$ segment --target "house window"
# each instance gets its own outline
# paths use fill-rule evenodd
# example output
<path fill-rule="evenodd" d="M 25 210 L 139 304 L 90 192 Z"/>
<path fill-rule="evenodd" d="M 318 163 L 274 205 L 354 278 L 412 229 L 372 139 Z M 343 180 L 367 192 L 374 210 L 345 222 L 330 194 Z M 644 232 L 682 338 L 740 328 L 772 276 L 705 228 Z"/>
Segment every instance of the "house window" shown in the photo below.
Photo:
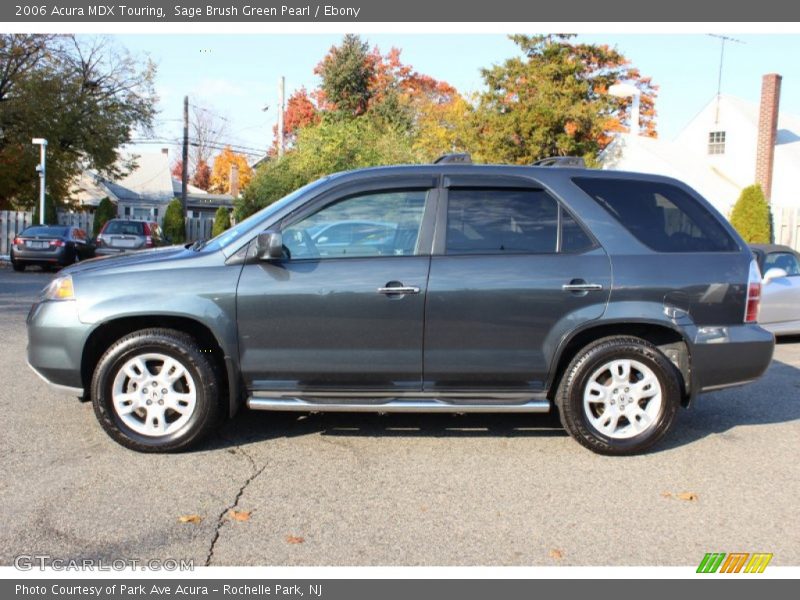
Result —
<path fill-rule="evenodd" d="M 713 131 L 709 133 L 708 150 L 708 155 L 716 155 L 725 153 L 726 132 L 722 131 Z"/>

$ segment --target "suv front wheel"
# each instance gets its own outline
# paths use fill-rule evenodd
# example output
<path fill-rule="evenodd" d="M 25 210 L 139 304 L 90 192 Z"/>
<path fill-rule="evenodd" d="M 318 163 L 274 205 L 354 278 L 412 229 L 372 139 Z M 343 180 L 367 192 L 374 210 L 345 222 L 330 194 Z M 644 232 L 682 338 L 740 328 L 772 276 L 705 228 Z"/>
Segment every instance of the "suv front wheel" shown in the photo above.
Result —
<path fill-rule="evenodd" d="M 110 347 L 101 358 L 95 370 L 91 390 L 92 400 L 96 416 L 102 426 L 113 439 L 122 445 L 141 452 L 165 452 L 185 450 L 207 435 L 215 426 L 219 412 L 219 377 L 207 354 L 202 352 L 193 338 L 181 332 L 168 329 L 147 329 L 134 332 L 122 338 Z"/>
<path fill-rule="evenodd" d="M 582 349 L 571 362 L 564 374 L 558 389 L 556 401 L 563 426 L 579 443 L 597 453 L 611 455 L 628 455 L 640 453 L 649 448 L 665 435 L 673 423 L 680 401 L 680 386 L 676 367 L 655 346 L 640 338 L 620 336 L 600 339 Z"/>

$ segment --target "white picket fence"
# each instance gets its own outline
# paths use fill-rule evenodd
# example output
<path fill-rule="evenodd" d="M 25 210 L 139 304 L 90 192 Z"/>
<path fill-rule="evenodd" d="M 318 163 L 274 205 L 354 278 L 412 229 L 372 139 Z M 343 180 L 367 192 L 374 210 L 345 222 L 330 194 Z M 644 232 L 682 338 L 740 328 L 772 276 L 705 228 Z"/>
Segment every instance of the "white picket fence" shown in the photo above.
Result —
<path fill-rule="evenodd" d="M 0 256 L 9 254 L 10 248 L 16 235 L 27 227 L 33 224 L 33 213 L 26 211 L 0 211 Z M 186 220 L 186 241 L 191 242 L 201 239 L 210 239 L 214 219 L 192 218 Z M 84 230 L 91 236 L 94 218 L 93 214 L 78 212 L 58 212 L 58 223 L 61 225 L 78 227 Z"/>

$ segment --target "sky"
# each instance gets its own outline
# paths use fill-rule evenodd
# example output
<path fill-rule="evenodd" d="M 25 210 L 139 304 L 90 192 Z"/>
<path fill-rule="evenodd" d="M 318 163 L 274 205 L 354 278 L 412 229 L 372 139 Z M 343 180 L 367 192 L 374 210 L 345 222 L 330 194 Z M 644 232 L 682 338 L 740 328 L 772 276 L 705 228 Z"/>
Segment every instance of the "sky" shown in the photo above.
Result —
<path fill-rule="evenodd" d="M 151 57 L 158 66 L 156 88 L 160 101 L 155 137 L 178 141 L 180 136 L 183 95 L 189 94 L 190 103 L 201 106 L 223 119 L 227 132 L 222 141 L 264 152 L 269 144 L 277 117 L 277 80 L 285 75 L 287 97 L 301 85 L 312 90 L 319 82 L 312 70 L 332 45 L 340 42 L 341 34 L 286 35 L 264 34 L 220 35 L 136 34 L 111 36 L 135 55 Z M 613 45 L 660 88 L 656 102 L 658 135 L 671 140 L 717 93 L 721 41 L 717 38 L 698 34 L 669 34 L 659 35 L 581 34 L 576 40 Z M 453 84 L 462 94 L 482 90 L 481 69 L 518 55 L 517 48 L 505 35 L 445 34 L 363 34 L 371 46 L 377 45 L 384 53 L 394 46 L 402 49 L 402 60 L 418 71 Z M 758 103 L 762 75 L 773 71 L 783 75 L 781 111 L 800 116 L 800 34 L 741 35 L 731 34 L 737 41 L 726 42 L 721 91 Z M 136 153 L 155 151 L 169 143 L 136 144 Z"/>

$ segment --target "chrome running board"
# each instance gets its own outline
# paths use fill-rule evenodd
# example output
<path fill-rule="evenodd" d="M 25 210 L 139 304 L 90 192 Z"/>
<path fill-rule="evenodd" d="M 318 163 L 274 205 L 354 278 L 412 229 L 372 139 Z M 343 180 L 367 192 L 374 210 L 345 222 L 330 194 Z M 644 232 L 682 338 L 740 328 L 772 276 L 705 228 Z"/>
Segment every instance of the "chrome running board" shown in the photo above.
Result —
<path fill-rule="evenodd" d="M 482 403 L 476 402 L 460 403 L 455 400 L 447 401 L 436 399 L 395 399 L 378 401 L 369 403 L 361 402 L 351 402 L 311 401 L 296 397 L 265 397 L 263 392 L 259 392 L 257 397 L 248 397 L 247 406 L 254 410 L 278 411 L 331 412 L 415 413 L 547 413 L 550 409 L 550 401 L 530 399 L 524 402 L 510 403 Z"/>

